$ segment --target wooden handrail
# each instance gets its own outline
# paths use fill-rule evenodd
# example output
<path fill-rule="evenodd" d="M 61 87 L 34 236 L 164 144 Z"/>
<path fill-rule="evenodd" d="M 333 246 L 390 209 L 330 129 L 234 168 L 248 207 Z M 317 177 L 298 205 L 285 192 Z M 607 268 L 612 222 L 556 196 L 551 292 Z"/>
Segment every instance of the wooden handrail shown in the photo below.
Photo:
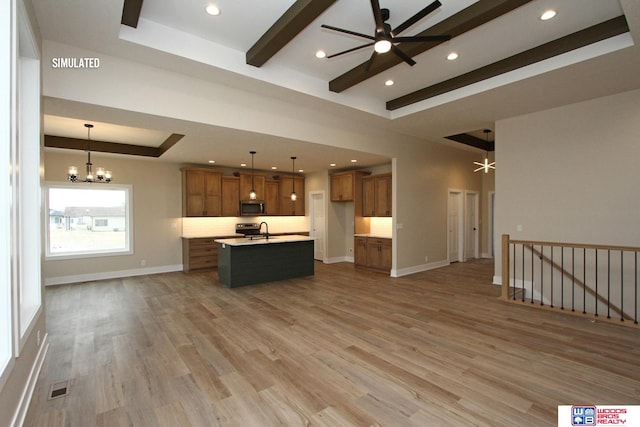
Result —
<path fill-rule="evenodd" d="M 608 250 L 623 251 L 640 252 L 640 247 L 620 246 L 601 245 L 589 244 L 564 243 L 560 242 L 545 242 L 541 241 L 519 240 L 509 240 L 509 243 L 514 244 L 532 245 L 553 246 L 572 248 L 589 249 Z M 510 236 L 508 235 L 502 235 L 505 236 Z"/>

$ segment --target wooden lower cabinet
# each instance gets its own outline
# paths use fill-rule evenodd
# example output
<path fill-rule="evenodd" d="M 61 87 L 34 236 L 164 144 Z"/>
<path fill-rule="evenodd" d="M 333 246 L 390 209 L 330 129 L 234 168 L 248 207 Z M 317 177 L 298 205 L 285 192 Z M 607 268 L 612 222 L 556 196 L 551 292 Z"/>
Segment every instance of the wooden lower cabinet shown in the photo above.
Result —
<path fill-rule="evenodd" d="M 355 239 L 355 254 L 354 261 L 355 265 L 385 271 L 390 271 L 392 263 L 392 244 L 391 239 L 374 237 L 357 236 Z"/>
<path fill-rule="evenodd" d="M 217 256 L 217 245 L 214 237 L 209 237 L 205 238 L 183 238 L 183 271 L 188 273 L 189 272 L 200 270 L 206 270 L 216 268 L 218 263 Z"/>

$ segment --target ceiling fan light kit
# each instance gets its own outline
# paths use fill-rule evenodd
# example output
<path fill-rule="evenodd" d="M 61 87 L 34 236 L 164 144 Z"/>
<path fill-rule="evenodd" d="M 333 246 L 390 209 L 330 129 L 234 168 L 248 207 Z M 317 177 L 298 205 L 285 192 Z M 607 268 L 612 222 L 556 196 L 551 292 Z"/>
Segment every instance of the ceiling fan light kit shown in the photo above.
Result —
<path fill-rule="evenodd" d="M 446 41 L 451 39 L 450 35 L 406 36 L 398 36 L 403 32 L 440 7 L 441 3 L 437 0 L 427 6 L 399 25 L 394 30 L 386 21 L 390 18 L 390 13 L 389 9 L 381 9 L 378 0 L 371 0 L 371 4 L 375 23 L 375 31 L 373 36 L 323 24 L 321 27 L 334 31 L 371 40 L 368 43 L 327 56 L 327 58 L 332 58 L 356 51 L 366 47 L 373 46 L 374 50 L 366 66 L 366 70 L 369 70 L 377 54 L 383 54 L 391 51 L 411 67 L 417 63 L 398 46 L 403 43 L 414 43 L 437 42 Z"/>

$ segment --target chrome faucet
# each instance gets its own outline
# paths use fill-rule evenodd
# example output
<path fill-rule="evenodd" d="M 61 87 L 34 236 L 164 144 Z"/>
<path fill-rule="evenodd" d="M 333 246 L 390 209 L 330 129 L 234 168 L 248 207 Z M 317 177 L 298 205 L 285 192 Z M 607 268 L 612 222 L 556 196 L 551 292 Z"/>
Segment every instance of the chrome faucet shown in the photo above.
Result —
<path fill-rule="evenodd" d="M 263 233 L 263 235 L 268 241 L 269 237 L 269 233 L 268 224 L 264 221 L 259 224 L 259 232 L 260 232 L 262 228 L 262 224 L 264 224 L 266 228 L 266 233 Z"/>

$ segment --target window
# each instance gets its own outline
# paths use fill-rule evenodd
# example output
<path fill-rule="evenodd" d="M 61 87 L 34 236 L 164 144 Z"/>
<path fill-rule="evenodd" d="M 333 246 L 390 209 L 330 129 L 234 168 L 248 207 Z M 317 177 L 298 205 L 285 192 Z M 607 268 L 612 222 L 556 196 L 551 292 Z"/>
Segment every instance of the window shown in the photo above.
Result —
<path fill-rule="evenodd" d="M 124 186 L 93 184 L 52 184 L 48 184 L 47 201 L 48 216 L 47 223 L 47 258 L 72 258 L 131 253 L 130 198 L 130 187 Z"/>

